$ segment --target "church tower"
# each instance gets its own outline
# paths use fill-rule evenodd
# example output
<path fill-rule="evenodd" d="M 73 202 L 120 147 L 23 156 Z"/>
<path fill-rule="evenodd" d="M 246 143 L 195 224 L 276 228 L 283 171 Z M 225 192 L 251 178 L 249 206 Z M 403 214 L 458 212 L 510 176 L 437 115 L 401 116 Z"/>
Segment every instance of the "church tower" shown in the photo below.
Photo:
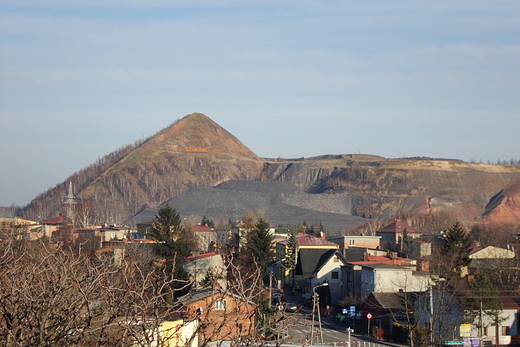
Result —
<path fill-rule="evenodd" d="M 73 193 L 72 181 L 71 183 L 70 181 L 67 195 L 64 199 L 64 203 L 63 203 L 66 216 L 73 220 L 74 222 L 75 218 L 75 205 L 77 204 L 75 195 Z"/>

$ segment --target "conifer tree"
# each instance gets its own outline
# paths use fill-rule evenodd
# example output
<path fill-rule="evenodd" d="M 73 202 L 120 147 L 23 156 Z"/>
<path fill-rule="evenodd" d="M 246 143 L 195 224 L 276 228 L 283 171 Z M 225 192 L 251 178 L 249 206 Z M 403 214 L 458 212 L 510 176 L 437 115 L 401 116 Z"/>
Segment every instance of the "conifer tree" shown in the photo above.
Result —
<path fill-rule="evenodd" d="M 186 286 L 187 276 L 183 268 L 183 259 L 189 255 L 189 249 L 184 228 L 181 223 L 181 219 L 179 213 L 173 208 L 167 205 L 159 209 L 152 223 L 151 231 L 149 236 L 154 240 L 158 241 L 156 245 L 157 255 L 166 261 L 166 268 L 168 272 L 173 271 L 174 277 L 177 281 L 175 284 L 176 290 Z M 182 296 L 186 291 L 179 291 L 175 293 Z"/>
<path fill-rule="evenodd" d="M 441 253 L 445 268 L 445 274 L 443 275 L 450 277 L 454 275 L 461 276 L 464 268 L 468 266 L 471 262 L 470 254 L 473 249 L 473 243 L 465 229 L 459 222 L 455 222 L 447 231 L 444 237 L 444 243 L 442 246 Z"/>
<path fill-rule="evenodd" d="M 290 274 L 292 271 L 293 283 L 293 289 L 294 287 L 294 271 L 296 267 L 297 258 L 298 252 L 298 248 L 299 246 L 297 238 L 297 230 L 291 230 L 289 236 L 287 245 L 285 253 L 285 257 L 283 260 L 283 266 Z"/>
<path fill-rule="evenodd" d="M 273 245 L 272 245 L 274 237 L 270 232 L 270 228 L 268 223 L 264 219 L 260 218 L 253 229 L 249 231 L 246 237 L 246 252 L 254 259 L 261 270 L 263 275 L 267 275 L 267 265 L 274 257 Z"/>

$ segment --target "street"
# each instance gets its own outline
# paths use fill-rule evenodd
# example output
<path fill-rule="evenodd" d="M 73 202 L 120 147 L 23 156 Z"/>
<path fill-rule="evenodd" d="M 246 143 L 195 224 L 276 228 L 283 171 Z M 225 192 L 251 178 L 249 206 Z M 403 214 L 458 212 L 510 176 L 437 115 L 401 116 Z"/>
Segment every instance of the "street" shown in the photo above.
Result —
<path fill-rule="evenodd" d="M 316 345 L 321 343 L 321 335 L 319 329 L 319 325 L 316 316 L 314 323 L 314 329 L 312 329 L 312 315 L 309 310 L 301 310 L 295 313 L 284 313 L 284 324 L 287 328 L 287 335 L 283 340 L 284 343 L 288 343 L 301 345 L 306 344 L 312 344 Z M 344 330 L 339 330 L 337 326 L 332 327 L 330 320 L 324 318 L 322 321 L 322 328 L 323 342 L 328 344 L 333 343 L 344 343 L 348 341 L 348 333 Z M 355 341 L 360 340 L 351 335 L 351 341 Z M 312 343 L 310 340 L 313 335 L 314 337 Z"/>

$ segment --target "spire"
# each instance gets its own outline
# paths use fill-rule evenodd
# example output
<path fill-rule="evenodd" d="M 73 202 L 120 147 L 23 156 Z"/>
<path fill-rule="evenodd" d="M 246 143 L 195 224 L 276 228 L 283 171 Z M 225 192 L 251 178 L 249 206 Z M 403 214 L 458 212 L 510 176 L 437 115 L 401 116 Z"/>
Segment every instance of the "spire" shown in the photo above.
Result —
<path fill-rule="evenodd" d="M 64 200 L 64 204 L 65 210 L 67 217 L 72 218 L 74 217 L 74 205 L 76 205 L 77 204 L 75 195 L 73 193 L 72 181 L 71 183 L 70 181 L 67 195 Z"/>

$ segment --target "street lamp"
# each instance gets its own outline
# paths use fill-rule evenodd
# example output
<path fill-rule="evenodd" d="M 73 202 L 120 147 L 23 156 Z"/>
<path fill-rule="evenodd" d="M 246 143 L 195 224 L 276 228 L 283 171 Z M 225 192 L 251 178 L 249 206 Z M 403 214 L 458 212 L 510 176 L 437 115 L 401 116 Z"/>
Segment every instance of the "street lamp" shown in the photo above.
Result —
<path fill-rule="evenodd" d="M 313 288 L 313 305 L 312 318 L 311 335 L 311 339 L 310 344 L 314 343 L 313 342 L 314 336 L 314 319 L 315 311 L 317 310 L 318 319 L 320 334 L 321 343 L 323 346 L 323 337 L 321 319 L 320 311 L 319 306 L 319 296 L 317 292 L 316 291 L 317 288 L 322 287 L 328 286 L 330 284 L 326 282 Z"/>

